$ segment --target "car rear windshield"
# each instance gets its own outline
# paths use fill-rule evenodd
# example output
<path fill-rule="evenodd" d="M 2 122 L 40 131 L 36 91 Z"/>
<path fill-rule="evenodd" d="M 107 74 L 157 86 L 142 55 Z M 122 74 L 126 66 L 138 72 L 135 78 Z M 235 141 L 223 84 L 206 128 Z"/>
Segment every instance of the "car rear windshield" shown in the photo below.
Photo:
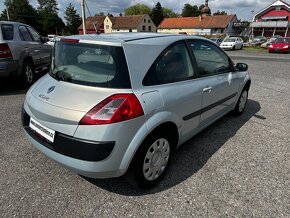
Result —
<path fill-rule="evenodd" d="M 9 24 L 1 24 L 2 35 L 4 40 L 13 40 L 14 32 L 13 25 Z"/>
<path fill-rule="evenodd" d="M 225 39 L 224 42 L 235 42 L 236 38 L 227 38 L 229 39 Z"/>
<path fill-rule="evenodd" d="M 60 41 L 55 43 L 52 60 L 52 68 L 49 74 L 56 79 L 72 83 L 97 87 L 114 88 L 131 88 L 131 85 L 127 65 L 122 47 L 115 46 L 99 45 L 68 42 L 62 42 Z"/>

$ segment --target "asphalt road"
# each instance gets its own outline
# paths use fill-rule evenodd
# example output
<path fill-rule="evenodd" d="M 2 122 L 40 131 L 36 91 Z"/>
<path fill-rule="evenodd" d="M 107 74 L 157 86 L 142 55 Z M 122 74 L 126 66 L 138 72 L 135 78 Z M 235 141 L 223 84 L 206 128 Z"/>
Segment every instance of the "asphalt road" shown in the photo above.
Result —
<path fill-rule="evenodd" d="M 226 116 L 198 135 L 177 150 L 168 174 L 158 187 L 149 191 L 141 191 L 129 185 L 124 178 L 100 180 L 86 179 L 65 169 L 42 154 L 27 141 L 21 128 L 20 117 L 21 106 L 24 99 L 26 90 L 21 89 L 12 81 L 1 80 L 0 87 L 0 217 L 112 217 L 264 217 L 290 217 L 290 211 L 290 112 L 290 62 L 277 62 L 273 59 L 265 61 L 258 58 L 264 55 L 255 52 L 253 58 L 239 60 L 239 56 L 246 55 L 238 52 L 228 54 L 235 56 L 234 61 L 248 63 L 252 78 L 252 86 L 250 90 L 248 105 L 243 115 L 239 117 Z"/>

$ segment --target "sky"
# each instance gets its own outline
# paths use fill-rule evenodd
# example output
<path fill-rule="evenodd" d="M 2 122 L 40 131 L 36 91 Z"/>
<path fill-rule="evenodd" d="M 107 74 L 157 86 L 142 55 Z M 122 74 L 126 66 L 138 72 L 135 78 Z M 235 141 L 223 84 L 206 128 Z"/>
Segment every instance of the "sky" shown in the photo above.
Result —
<path fill-rule="evenodd" d="M 198 5 L 204 4 L 205 0 L 117 0 L 113 1 L 103 0 L 85 0 L 88 6 L 92 15 L 100 12 L 104 12 L 105 14 L 110 13 L 117 15 L 120 13 L 123 13 L 126 8 L 132 5 L 139 3 L 145 4 L 152 7 L 159 1 L 163 7 L 169 8 L 178 13 L 181 13 L 182 9 L 186 3 L 193 5 Z M 217 10 L 221 11 L 225 11 L 229 14 L 237 14 L 238 19 L 245 20 L 252 20 L 253 15 L 274 2 L 276 0 L 209 0 L 209 6 L 211 9 L 212 13 L 216 12 Z M 59 16 L 63 18 L 65 9 L 69 3 L 73 3 L 77 10 L 81 16 L 81 0 L 57 0 L 58 4 L 59 12 Z M 37 6 L 37 0 L 30 0 L 31 5 L 35 7 Z M 5 8 L 2 0 L 0 6 L 0 12 Z M 286 2 L 290 4 L 290 0 L 283 0 Z M 86 16 L 90 16 L 87 10 L 86 11 Z"/>

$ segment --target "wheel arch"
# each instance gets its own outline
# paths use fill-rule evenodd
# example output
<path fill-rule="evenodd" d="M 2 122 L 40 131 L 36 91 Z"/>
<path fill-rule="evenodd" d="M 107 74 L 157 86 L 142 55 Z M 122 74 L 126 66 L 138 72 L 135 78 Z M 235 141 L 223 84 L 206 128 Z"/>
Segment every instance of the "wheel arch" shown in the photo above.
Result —
<path fill-rule="evenodd" d="M 153 134 L 155 134 L 159 131 L 161 131 L 165 129 L 169 132 L 172 137 L 174 146 L 174 151 L 177 146 L 179 142 L 180 135 L 180 131 L 178 123 L 175 122 L 174 119 L 167 119 L 167 120 L 154 123 L 156 124 L 154 125 L 150 125 L 150 120 L 145 123 L 139 130 L 138 132 L 133 139 L 128 147 L 128 148 L 124 155 L 119 168 L 121 171 L 126 172 L 129 168 L 134 159 L 135 156 L 137 152 L 140 148 L 145 139 Z M 144 135 L 141 138 L 140 135 Z"/>

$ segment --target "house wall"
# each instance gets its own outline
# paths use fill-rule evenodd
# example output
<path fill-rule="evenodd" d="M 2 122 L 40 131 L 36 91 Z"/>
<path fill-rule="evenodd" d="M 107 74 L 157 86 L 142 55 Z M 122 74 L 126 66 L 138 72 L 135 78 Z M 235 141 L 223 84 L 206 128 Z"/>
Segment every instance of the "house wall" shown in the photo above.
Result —
<path fill-rule="evenodd" d="M 154 23 L 149 16 L 149 15 L 146 14 L 141 22 L 138 24 L 137 29 L 138 32 L 156 32 L 156 28 L 157 29 Z M 144 25 L 145 29 L 144 31 L 143 27 Z M 151 27 L 151 30 L 149 30 L 149 27 Z"/>
<path fill-rule="evenodd" d="M 257 20 L 261 20 L 263 17 L 276 16 L 288 16 L 288 21 L 290 21 L 290 12 L 283 8 L 282 7 L 280 11 L 276 11 L 274 7 L 273 9 L 265 13 L 260 16 L 259 16 Z"/>
<path fill-rule="evenodd" d="M 111 29 L 113 30 L 110 32 L 114 33 L 117 32 L 137 32 L 137 29 L 131 29 L 132 30 L 130 31 L 130 29 Z"/>
<path fill-rule="evenodd" d="M 237 16 L 234 16 L 233 18 L 225 30 L 225 33 L 231 35 L 231 34 L 235 34 L 237 33 L 237 29 L 234 28 L 234 23 L 237 22 L 238 22 Z"/>
<path fill-rule="evenodd" d="M 107 16 L 104 21 L 104 33 L 111 33 L 112 31 L 112 23 L 108 16 Z"/>
<path fill-rule="evenodd" d="M 160 33 L 169 33 L 176 34 L 185 33 L 189 35 L 195 35 L 197 34 L 195 29 L 158 29 L 157 32 Z"/>

